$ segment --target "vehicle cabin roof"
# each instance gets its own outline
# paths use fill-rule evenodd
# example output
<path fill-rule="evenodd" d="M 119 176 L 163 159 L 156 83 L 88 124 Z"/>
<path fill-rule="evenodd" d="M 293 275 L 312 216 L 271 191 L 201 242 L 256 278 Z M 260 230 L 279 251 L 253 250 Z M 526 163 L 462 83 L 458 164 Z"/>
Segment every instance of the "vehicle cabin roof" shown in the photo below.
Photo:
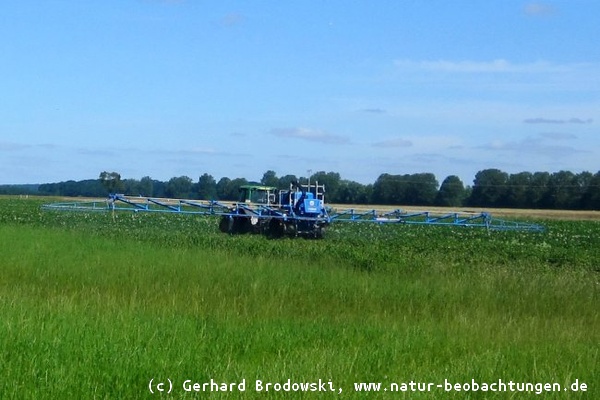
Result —
<path fill-rule="evenodd" d="M 267 191 L 273 191 L 277 189 L 278 188 L 273 187 L 257 185 L 242 185 L 238 188 L 243 189 L 249 189 Z"/>

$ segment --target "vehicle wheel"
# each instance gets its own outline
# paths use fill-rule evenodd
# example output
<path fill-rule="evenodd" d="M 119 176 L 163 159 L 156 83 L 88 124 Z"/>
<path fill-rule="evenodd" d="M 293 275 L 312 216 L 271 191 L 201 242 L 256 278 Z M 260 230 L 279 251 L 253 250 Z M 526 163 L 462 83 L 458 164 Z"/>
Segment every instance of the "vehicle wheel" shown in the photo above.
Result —
<path fill-rule="evenodd" d="M 323 239 L 325 234 L 325 227 L 320 227 L 322 226 L 318 227 L 317 227 L 315 231 L 315 238 L 318 239 Z"/>
<path fill-rule="evenodd" d="M 223 216 L 220 221 L 219 226 L 219 230 L 224 233 L 232 233 L 233 225 L 233 218 L 227 216 Z"/>
<path fill-rule="evenodd" d="M 284 236 L 285 232 L 285 224 L 281 221 L 277 219 L 273 218 L 269 221 L 268 230 L 268 235 L 273 238 L 280 238 Z"/>

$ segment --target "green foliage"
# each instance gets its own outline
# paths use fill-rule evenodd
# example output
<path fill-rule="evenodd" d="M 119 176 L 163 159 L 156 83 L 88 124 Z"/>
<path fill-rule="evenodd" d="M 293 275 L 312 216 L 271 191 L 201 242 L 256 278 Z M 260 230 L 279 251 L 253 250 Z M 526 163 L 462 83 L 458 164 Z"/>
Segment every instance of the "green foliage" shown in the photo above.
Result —
<path fill-rule="evenodd" d="M 436 205 L 441 206 L 457 207 L 462 205 L 466 197 L 466 193 L 463 182 L 456 175 L 451 175 L 446 178 L 442 183 L 436 197 Z"/>
<path fill-rule="evenodd" d="M 24 224 L 49 228 L 69 229 L 92 235 L 118 239 L 123 238 L 170 248 L 205 248 L 235 254 L 245 254 L 266 257 L 274 256 L 292 259 L 300 258 L 310 262 L 324 260 L 370 270 L 393 270 L 411 260 L 423 265 L 431 259 L 451 265 L 468 263 L 474 261 L 491 265 L 534 264 L 538 266 L 588 269 L 597 268 L 600 257 L 600 224 L 596 221 L 542 221 L 548 232 L 537 234 L 522 232 L 489 232 L 482 228 L 440 227 L 363 223 L 335 223 L 327 228 L 325 240 L 317 241 L 301 239 L 270 240 L 260 235 L 225 235 L 218 231 L 218 218 L 165 213 L 103 212 L 66 212 L 42 211 L 40 206 L 52 200 L 36 198 L 22 199 L 1 199 L 0 223 Z"/>
<path fill-rule="evenodd" d="M 276 187 L 279 185 L 279 178 L 277 178 L 276 173 L 276 172 L 272 170 L 267 170 L 263 175 L 260 182 L 263 186 L 267 186 Z"/>
<path fill-rule="evenodd" d="M 99 180 L 102 185 L 105 189 L 107 193 L 121 193 L 123 190 L 123 184 L 121 180 L 121 175 L 116 172 L 112 172 L 102 171 L 99 176 Z M 78 194 L 70 193 L 64 195 L 71 196 Z"/>
<path fill-rule="evenodd" d="M 219 180 L 216 186 L 216 191 L 218 199 L 222 200 L 226 200 L 237 201 L 239 197 L 239 188 L 240 186 L 248 184 L 247 180 L 243 178 L 237 178 L 232 180 L 228 178 L 224 177 Z"/>
<path fill-rule="evenodd" d="M 176 384 L 172 398 L 206 397 L 208 393 L 185 393 L 180 386 L 184 380 L 249 381 L 332 380 L 346 398 L 356 398 L 352 382 L 433 382 L 506 381 L 571 383 L 576 379 L 587 383 L 592 396 L 600 385 L 600 332 L 599 299 L 600 224 L 596 222 L 544 221 L 548 233 L 488 232 L 482 229 L 364 224 L 333 224 L 324 240 L 272 240 L 256 235 L 229 236 L 218 232 L 216 219 L 169 214 L 40 212 L 42 200 L 0 199 L 0 316 L 0 392 L 3 398 L 142 398 L 148 396 L 149 379 L 171 379 Z M 213 393 L 212 398 L 334 398 L 324 394 L 258 393 L 249 388 L 246 393 Z M 454 393 L 449 397 L 506 398 L 516 393 Z M 406 398 L 439 398 L 446 393 L 406 393 Z M 543 394 L 550 398 L 570 398 L 573 393 Z M 398 398 L 380 393 L 363 398 Z"/>
<path fill-rule="evenodd" d="M 321 185 L 325 185 L 327 195 L 331 202 L 337 202 L 338 194 L 340 187 L 341 182 L 341 178 L 340 174 L 336 172 L 332 172 L 318 171 L 310 176 L 310 182 L 317 182 Z"/>
<path fill-rule="evenodd" d="M 215 180 L 212 175 L 205 173 L 200 176 L 198 183 L 198 198 L 206 200 L 213 200 L 217 198 L 217 184 Z"/>
<path fill-rule="evenodd" d="M 166 186 L 166 196 L 174 198 L 195 198 L 196 196 L 192 194 L 193 181 L 190 177 L 184 176 L 174 177 L 170 179 Z"/>
<path fill-rule="evenodd" d="M 600 171 L 595 174 L 585 171 L 575 174 L 568 171 L 559 171 L 551 174 L 547 172 L 522 172 L 510 175 L 498 169 L 485 169 L 476 174 L 473 187 L 463 185 L 462 181 L 455 175 L 447 176 L 439 187 L 436 177 L 430 173 L 395 175 L 385 173 L 380 175 L 374 184 L 364 184 L 341 178 L 340 173 L 319 171 L 310 176 L 310 180 L 325 185 L 327 201 L 331 203 L 352 204 L 382 204 L 427 206 L 431 204 L 456 207 L 465 205 L 483 207 L 552 209 L 575 209 L 600 210 Z M 37 185 L 0 185 L 0 194 L 8 194 L 99 197 L 106 195 L 107 191 L 151 197 L 163 197 L 238 200 L 238 187 L 248 183 L 247 179 L 222 177 L 217 184 L 211 175 L 204 173 L 195 184 L 189 177 L 174 177 L 166 183 L 146 177 L 140 180 L 132 179 L 120 180 L 120 174 L 103 172 L 97 180 L 70 181 Z M 269 170 L 262 175 L 261 184 L 287 190 L 291 183 L 299 181 L 295 175 L 288 175 L 278 178 L 275 171 Z M 302 177 L 301 181 L 305 183 L 309 177 Z"/>
<path fill-rule="evenodd" d="M 511 207 L 518 207 L 521 205 L 525 205 L 532 208 L 536 203 L 530 202 L 530 194 L 528 189 L 532 186 L 533 174 L 525 172 L 515 174 L 511 174 L 508 179 L 508 185 L 505 195 L 505 205 Z"/>
<path fill-rule="evenodd" d="M 397 175 L 383 174 L 379 176 L 373 186 L 373 194 L 372 201 L 376 204 L 386 204 L 427 205 L 433 205 L 438 191 L 438 183 L 434 175 L 430 173 L 420 173 L 418 174 L 411 174 Z"/>
<path fill-rule="evenodd" d="M 473 206 L 490 207 L 502 207 L 504 204 L 508 182 L 508 174 L 498 169 L 485 169 L 477 173 L 475 177 L 473 188 L 469 201 L 469 205 Z"/>
<path fill-rule="evenodd" d="M 273 186 L 280 188 L 281 189 L 288 189 L 290 188 L 290 184 L 294 183 L 298 181 L 298 179 L 295 175 L 289 174 L 282 177 L 278 178 L 278 184 Z"/>

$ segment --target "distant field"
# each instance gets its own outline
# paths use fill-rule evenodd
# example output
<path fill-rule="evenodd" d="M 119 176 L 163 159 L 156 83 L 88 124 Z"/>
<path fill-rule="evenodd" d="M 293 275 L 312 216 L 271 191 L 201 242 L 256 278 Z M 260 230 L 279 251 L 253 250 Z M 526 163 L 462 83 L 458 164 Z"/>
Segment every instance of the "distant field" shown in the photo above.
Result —
<path fill-rule="evenodd" d="M 555 399 L 598 398 L 600 391 L 600 224 L 597 220 L 545 219 L 546 233 L 496 232 L 468 228 L 347 224 L 332 225 L 324 240 L 287 239 L 270 240 L 261 236 L 219 234 L 215 218 L 157 214 L 43 212 L 39 206 L 48 199 L 0 198 L 0 396 L 9 399 L 104 398 L 286 398 L 299 399 L 350 398 L 475 398 L 498 399 L 535 397 Z M 186 392 L 184 382 L 210 383 L 211 379 L 220 383 L 245 383 L 246 387 L 227 386 L 228 391 Z M 482 383 L 530 383 L 530 392 L 482 390 Z M 168 385 L 169 379 L 174 385 L 170 396 L 151 395 L 161 381 Z M 300 392 L 301 382 L 315 384 L 309 387 L 328 391 Z M 463 391 L 446 391 L 446 382 L 459 383 Z M 544 392 L 545 383 L 560 385 L 560 392 Z M 418 391 L 417 383 L 434 383 L 429 391 Z M 372 383 L 369 392 L 354 385 Z M 406 382 L 406 392 L 392 392 Z M 264 392 L 266 382 L 279 383 Z M 572 392 L 574 382 L 580 390 Z"/>

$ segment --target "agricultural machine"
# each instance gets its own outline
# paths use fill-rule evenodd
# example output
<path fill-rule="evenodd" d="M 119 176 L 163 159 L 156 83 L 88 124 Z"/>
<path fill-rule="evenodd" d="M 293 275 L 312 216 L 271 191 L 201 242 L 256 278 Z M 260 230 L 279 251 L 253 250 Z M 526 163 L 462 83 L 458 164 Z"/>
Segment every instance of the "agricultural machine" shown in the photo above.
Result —
<path fill-rule="evenodd" d="M 304 184 L 293 182 L 288 189 L 280 190 L 274 187 L 255 185 L 245 185 L 240 187 L 240 196 L 237 202 L 228 204 L 218 201 L 208 201 L 128 196 L 120 194 L 111 194 L 108 199 L 92 201 L 47 204 L 42 207 L 48 210 L 161 212 L 185 214 L 206 215 L 220 217 L 219 228 L 222 232 L 233 234 L 260 233 L 271 237 L 296 236 L 322 238 L 326 227 L 331 224 L 340 222 L 391 224 L 411 224 L 437 226 L 481 227 L 491 230 L 512 230 L 540 232 L 545 229 L 541 225 L 496 219 L 486 212 L 455 212 L 407 211 L 399 209 L 383 212 L 374 209 L 368 210 L 348 209 L 336 212 L 325 206 L 325 187 L 317 182 Z"/>

